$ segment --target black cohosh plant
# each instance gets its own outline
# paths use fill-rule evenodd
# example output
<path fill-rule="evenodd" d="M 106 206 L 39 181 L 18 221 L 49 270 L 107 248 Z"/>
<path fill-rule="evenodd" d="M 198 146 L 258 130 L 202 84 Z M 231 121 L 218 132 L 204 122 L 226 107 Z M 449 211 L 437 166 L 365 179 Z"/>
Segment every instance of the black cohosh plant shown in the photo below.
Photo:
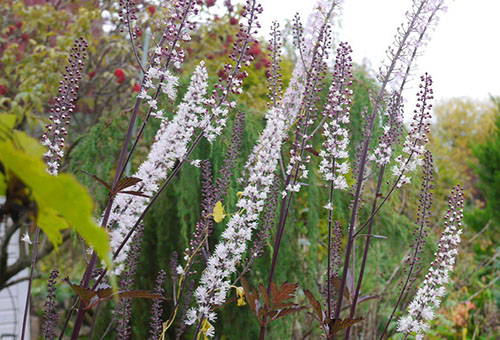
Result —
<path fill-rule="evenodd" d="M 379 73 L 380 88 L 373 96 L 371 110 L 366 112 L 363 133 L 354 164 L 350 164 L 348 148 L 351 140 L 350 118 L 353 90 L 351 48 L 346 41 L 333 46 L 333 24 L 341 5 L 339 0 L 319 0 L 305 26 L 297 14 L 293 23 L 293 39 L 298 58 L 288 87 L 284 90 L 281 76 L 282 38 L 278 23 L 273 23 L 269 45 L 268 87 L 269 97 L 264 128 L 246 162 L 244 173 L 232 173 L 241 153 L 245 114 L 237 110 L 237 101 L 253 57 L 249 52 L 260 26 L 258 17 L 264 9 L 254 0 L 248 0 L 241 8 L 242 23 L 232 50 L 212 93 L 208 93 L 208 74 L 203 61 L 196 67 L 186 92 L 174 110 L 172 118 L 168 118 L 160 104 L 164 99 L 173 104 L 177 98 L 178 79 L 177 72 L 184 60 L 184 47 L 189 44 L 202 1 L 180 0 L 168 3 L 168 13 L 147 64 L 141 64 L 136 46 L 138 5 L 133 1 L 121 0 L 119 13 L 123 30 L 127 33 L 143 77 L 132 111 L 112 183 L 102 183 L 111 191 L 100 224 L 109 231 L 115 268 L 101 268 L 96 253 L 92 254 L 79 285 L 71 285 L 77 293 L 58 338 L 63 338 L 75 311 L 71 339 L 78 339 L 91 300 L 94 320 L 90 328 L 90 338 L 102 302 L 106 300 L 111 276 L 121 275 L 113 319 L 120 339 L 130 339 L 131 298 L 152 298 L 150 339 L 163 339 L 177 321 L 176 335 L 179 339 L 189 326 L 194 339 L 214 337 L 217 309 L 224 307 L 233 288 L 238 306 L 248 304 L 260 323 L 260 340 L 265 339 L 268 325 L 281 317 L 307 310 L 317 322 L 324 339 L 350 338 L 352 326 L 361 327 L 365 315 L 357 315 L 356 306 L 372 297 L 360 294 L 372 239 L 376 237 L 374 219 L 391 195 L 410 180 L 417 168 L 423 165 L 424 175 L 414 238 L 398 300 L 379 337 L 383 339 L 401 304 L 401 300 L 415 281 L 427 232 L 432 184 L 432 156 L 425 149 L 433 99 L 432 78 L 427 74 L 422 75 L 417 107 L 407 135 L 403 136 L 403 90 L 414 69 L 414 62 L 444 6 L 444 0 L 414 0 Z M 183 255 L 172 254 L 171 278 L 162 270 L 158 274 L 154 293 L 134 292 L 134 276 L 141 247 L 143 218 L 185 165 L 202 167 L 202 212 Z M 317 172 L 329 194 L 323 208 L 328 211 L 328 252 L 322 296 L 317 298 L 307 287 L 302 287 L 309 306 L 292 303 L 299 286 L 291 283 L 275 284 L 274 279 L 281 245 L 294 199 L 308 177 Z M 419 340 L 427 329 L 453 265 L 459 240 L 462 190 L 458 186 L 452 194 L 449 217 L 437 255 L 445 264 L 434 264 L 409 310 L 410 316 L 399 320 L 397 329 L 407 336 L 414 333 Z M 230 115 L 235 115 L 231 140 L 221 170 L 214 175 L 210 161 L 190 158 L 202 139 L 216 144 Z M 146 158 L 131 177 L 124 177 L 125 170 L 148 123 L 157 118 L 160 126 Z M 269 243 L 274 245 L 267 281 L 254 290 L 242 276 L 249 273 L 256 258 L 262 255 Z M 344 225 L 334 219 L 334 193 L 337 189 L 351 193 L 349 222 Z M 73 67 L 82 67 L 84 42 L 79 40 L 73 53 L 77 60 L 66 79 L 75 90 L 71 94 L 74 102 L 79 78 Z M 235 211 L 226 212 L 224 207 L 232 175 L 241 186 Z M 51 287 L 44 324 L 44 338 L 54 339 L 53 291 Z M 65 113 L 52 124 L 69 120 L 71 106 L 58 102 L 57 107 Z M 217 240 L 213 234 L 214 224 L 224 220 L 227 226 Z M 143 123 L 134 131 L 141 105 L 146 107 Z M 48 171 L 58 170 L 59 157 L 48 162 Z M 173 281 L 173 292 L 166 292 L 162 286 L 167 279 Z M 162 320 L 165 302 L 172 306 L 170 314 Z M 361 249 L 361 262 L 354 262 L 355 249 Z M 369 212 L 365 221 L 360 213 L 366 204 Z M 46 134 L 54 133 L 58 125 L 49 125 Z M 332 70 L 327 62 L 332 55 L 335 61 Z M 324 102 L 320 95 L 324 89 L 329 93 Z M 375 133 L 377 123 L 381 128 L 380 136 Z M 366 185 L 370 180 L 375 184 L 373 190 Z M 332 74 L 331 83 L 326 82 L 328 72 Z M 197 273 L 195 266 L 205 268 Z M 51 275 L 52 287 L 56 275 Z M 403 151 L 396 155 L 399 145 Z"/>

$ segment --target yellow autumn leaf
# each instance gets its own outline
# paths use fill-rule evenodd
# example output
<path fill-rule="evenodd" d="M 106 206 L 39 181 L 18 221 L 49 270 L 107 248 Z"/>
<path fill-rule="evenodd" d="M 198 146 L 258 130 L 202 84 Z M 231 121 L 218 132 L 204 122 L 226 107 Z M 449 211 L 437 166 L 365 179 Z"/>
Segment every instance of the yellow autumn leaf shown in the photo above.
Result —
<path fill-rule="evenodd" d="M 203 334 L 203 339 L 205 340 L 209 340 L 208 336 L 209 337 L 210 335 L 210 337 L 214 335 L 214 327 L 209 323 L 207 319 L 203 319 L 201 330 L 198 336 L 198 340 Z"/>
<path fill-rule="evenodd" d="M 246 304 L 244 296 L 245 296 L 245 292 L 243 287 L 235 287 L 237 295 L 238 295 L 237 306 L 245 306 Z"/>
<path fill-rule="evenodd" d="M 222 205 L 221 201 L 218 201 L 215 205 L 212 215 L 216 223 L 220 223 L 224 218 L 226 216 L 223 205 Z"/>

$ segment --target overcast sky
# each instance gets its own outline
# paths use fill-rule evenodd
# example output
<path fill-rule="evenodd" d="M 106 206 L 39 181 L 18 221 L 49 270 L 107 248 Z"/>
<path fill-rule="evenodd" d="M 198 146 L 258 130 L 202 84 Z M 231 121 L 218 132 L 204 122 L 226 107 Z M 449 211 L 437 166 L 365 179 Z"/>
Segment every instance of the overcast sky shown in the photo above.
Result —
<path fill-rule="evenodd" d="M 418 61 L 417 75 L 427 71 L 433 76 L 436 99 L 464 96 L 480 99 L 487 99 L 489 94 L 500 96 L 500 0 L 457 0 L 447 1 L 448 11 L 440 15 L 441 19 L 423 55 Z M 340 40 L 349 42 L 353 49 L 353 59 L 359 63 L 368 63 L 374 70 L 378 70 L 387 48 L 392 41 L 398 25 L 403 22 L 405 12 L 410 6 L 412 0 L 345 0 L 340 20 L 341 28 L 336 26 Z M 297 0 L 261 0 L 264 10 L 261 20 L 263 27 L 269 27 L 273 20 L 278 20 L 282 25 L 287 18 L 293 18 L 295 12 L 300 12 L 304 23 L 315 1 Z M 416 82 L 412 82 L 406 96 L 413 96 Z"/>

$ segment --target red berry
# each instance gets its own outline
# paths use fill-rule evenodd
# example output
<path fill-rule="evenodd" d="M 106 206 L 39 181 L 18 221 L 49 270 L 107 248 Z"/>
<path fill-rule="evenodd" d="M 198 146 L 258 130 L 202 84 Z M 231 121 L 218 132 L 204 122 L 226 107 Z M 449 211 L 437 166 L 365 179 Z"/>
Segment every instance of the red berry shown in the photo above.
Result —
<path fill-rule="evenodd" d="M 232 25 L 236 25 L 238 24 L 238 20 L 236 18 L 232 17 L 230 19 L 230 24 Z"/>
<path fill-rule="evenodd" d="M 0 85 L 0 95 L 5 95 L 7 91 L 7 89 L 5 85 Z"/>
<path fill-rule="evenodd" d="M 18 29 L 22 27 L 23 23 L 20 21 L 18 21 L 15 25 Z"/>
<path fill-rule="evenodd" d="M 89 78 L 91 78 L 95 76 L 96 73 L 97 72 L 93 71 L 88 74 Z"/>
<path fill-rule="evenodd" d="M 11 25 L 10 27 L 9 25 L 9 30 L 8 34 L 12 33 L 15 29 L 15 27 Z"/>
<path fill-rule="evenodd" d="M 120 78 L 124 78 L 125 74 L 124 76 L 124 73 L 122 69 L 116 69 L 114 73 L 116 77 Z"/>
<path fill-rule="evenodd" d="M 125 79 L 125 77 L 118 77 L 117 82 L 121 84 L 121 82 L 122 84 Z"/>
<path fill-rule="evenodd" d="M 133 91 L 136 92 L 140 92 L 140 90 L 141 86 L 139 84 L 135 83 L 133 87 Z"/>
<path fill-rule="evenodd" d="M 155 6 L 152 6 L 152 5 L 148 7 L 148 11 L 149 11 L 151 15 L 154 15 L 156 11 L 156 10 Z"/>
<path fill-rule="evenodd" d="M 25 35 L 24 33 L 22 37 L 23 39 L 24 40 L 28 40 L 29 38 L 29 36 L 26 32 Z"/>

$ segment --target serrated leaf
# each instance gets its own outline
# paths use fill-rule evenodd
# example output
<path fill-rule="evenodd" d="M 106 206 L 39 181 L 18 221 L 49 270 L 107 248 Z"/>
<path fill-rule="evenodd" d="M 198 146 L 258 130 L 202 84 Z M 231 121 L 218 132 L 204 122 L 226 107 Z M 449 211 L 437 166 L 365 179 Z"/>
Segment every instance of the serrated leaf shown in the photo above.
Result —
<path fill-rule="evenodd" d="M 132 186 L 142 181 L 142 179 L 134 177 L 124 177 L 126 178 L 122 178 L 118 183 L 116 187 L 116 192 L 120 192 L 122 190 Z"/>
<path fill-rule="evenodd" d="M 45 232 L 47 236 L 54 245 L 57 251 L 58 250 L 58 246 L 62 241 L 62 236 L 60 231 L 68 228 L 69 226 L 65 219 L 60 216 L 58 212 L 49 206 L 43 201 L 38 202 L 38 214 L 36 222 L 41 229 Z"/>
<path fill-rule="evenodd" d="M 278 288 L 275 282 L 271 282 L 271 291 L 273 302 L 273 304 L 277 303 L 276 298 L 278 296 L 279 292 Z"/>
<path fill-rule="evenodd" d="M 107 232 L 93 221 L 93 202 L 87 190 L 72 176 L 65 174 L 54 176 L 47 173 L 45 163 L 38 157 L 31 155 L 20 149 L 15 147 L 11 140 L 0 141 L 0 161 L 6 169 L 12 173 L 30 189 L 32 197 L 39 206 L 44 206 L 51 209 L 61 218 L 62 218 L 86 240 L 89 245 L 93 247 L 99 256 L 105 261 L 107 265 L 111 267 L 110 250 Z M 50 224 L 44 224 L 39 227 L 48 234 L 58 233 L 59 229 Z"/>
<path fill-rule="evenodd" d="M 247 282 L 242 276 L 241 279 L 241 280 L 243 288 L 245 292 L 246 298 L 250 306 L 251 310 L 255 313 L 257 313 L 255 299 L 256 301 L 257 296 L 251 291 Z"/>
<path fill-rule="evenodd" d="M 284 282 L 280 287 L 276 296 L 273 296 L 273 303 L 278 303 L 283 302 L 289 299 L 294 298 L 294 294 L 299 284 L 295 283 L 290 283 Z"/>
<path fill-rule="evenodd" d="M 85 288 L 78 285 L 76 285 L 70 282 L 68 277 L 67 276 L 64 280 L 80 298 L 85 304 L 87 306 L 89 306 L 92 298 L 97 297 L 97 293 L 88 288 Z"/>
<path fill-rule="evenodd" d="M 271 306 L 270 302 L 270 298 L 265 288 L 262 284 L 259 284 L 259 290 L 261 294 L 264 299 L 265 303 L 265 308 L 269 308 Z"/>
<path fill-rule="evenodd" d="M 331 330 L 329 336 L 330 337 L 336 334 L 342 330 L 351 326 L 361 321 L 363 319 L 361 318 L 354 319 L 348 318 L 347 318 L 343 320 L 341 319 L 337 319 L 333 321 L 333 326 L 332 324 L 330 328 Z"/>
<path fill-rule="evenodd" d="M 304 288 L 304 293 L 305 295 L 308 299 L 315 313 L 318 318 L 318 320 L 323 321 L 323 312 L 321 306 L 321 305 L 314 297 L 314 296 L 309 290 L 305 289 Z"/>

